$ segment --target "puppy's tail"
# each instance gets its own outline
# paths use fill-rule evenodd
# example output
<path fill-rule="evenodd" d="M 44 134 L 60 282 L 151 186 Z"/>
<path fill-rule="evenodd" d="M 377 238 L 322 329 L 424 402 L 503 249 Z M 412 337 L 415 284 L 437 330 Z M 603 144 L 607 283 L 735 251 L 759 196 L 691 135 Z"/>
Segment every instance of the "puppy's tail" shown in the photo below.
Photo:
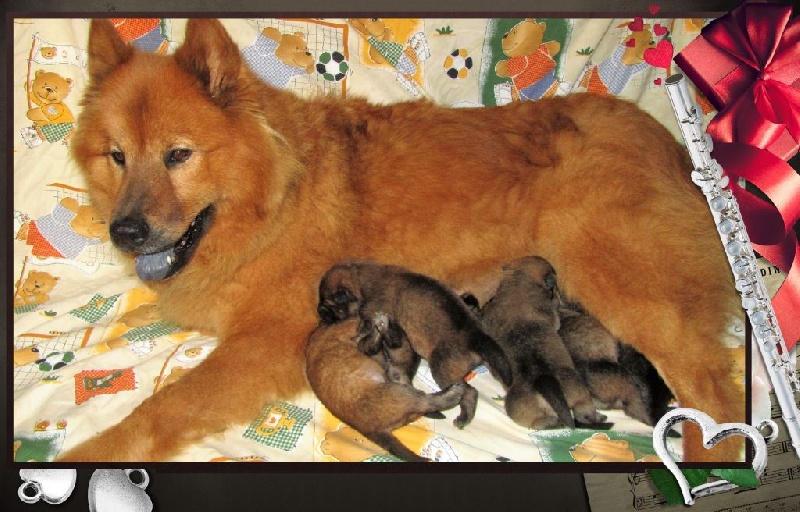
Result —
<path fill-rule="evenodd" d="M 415 453 L 406 446 L 390 432 L 375 432 L 364 434 L 366 438 L 388 451 L 392 455 L 406 462 L 430 462 L 430 460 Z"/>
<path fill-rule="evenodd" d="M 479 355 L 484 362 L 497 377 L 508 387 L 513 383 L 513 376 L 511 364 L 508 358 L 502 349 L 493 338 L 485 334 L 478 336 L 473 336 L 470 341 L 470 350 Z"/>

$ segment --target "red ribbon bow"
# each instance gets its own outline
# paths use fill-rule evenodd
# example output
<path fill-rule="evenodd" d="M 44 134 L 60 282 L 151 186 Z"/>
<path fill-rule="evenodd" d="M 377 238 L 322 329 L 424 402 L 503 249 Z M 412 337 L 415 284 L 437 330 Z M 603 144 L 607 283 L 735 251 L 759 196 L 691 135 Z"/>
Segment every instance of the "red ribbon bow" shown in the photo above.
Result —
<path fill-rule="evenodd" d="M 798 151 L 800 136 L 800 22 L 791 19 L 791 7 L 764 3 L 746 3 L 704 27 L 700 36 L 674 58 L 678 65 L 719 111 L 706 129 L 715 142 L 712 155 L 731 177 L 731 189 L 739 204 L 742 216 L 755 250 L 788 275 L 772 302 L 787 348 L 791 349 L 800 337 L 800 248 L 793 227 L 800 217 L 800 176 L 785 162 Z M 763 201 L 735 184 L 739 176 L 756 185 L 772 202 Z"/>

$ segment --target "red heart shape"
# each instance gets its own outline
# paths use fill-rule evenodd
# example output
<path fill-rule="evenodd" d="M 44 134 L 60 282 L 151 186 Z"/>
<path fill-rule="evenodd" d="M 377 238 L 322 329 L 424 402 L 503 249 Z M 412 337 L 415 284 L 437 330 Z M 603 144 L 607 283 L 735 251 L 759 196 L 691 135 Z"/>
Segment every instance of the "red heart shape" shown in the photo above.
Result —
<path fill-rule="evenodd" d="M 662 79 L 661 78 L 657 78 L 654 80 L 654 84 L 658 86 L 661 85 L 662 81 Z"/>
<path fill-rule="evenodd" d="M 643 19 L 640 17 L 635 17 L 633 21 L 628 24 L 628 28 L 633 32 L 639 32 L 643 30 Z"/>
<path fill-rule="evenodd" d="M 653 15 L 657 14 L 660 10 L 660 6 L 654 4 L 650 4 L 649 7 L 649 12 Z"/>
<path fill-rule="evenodd" d="M 660 36 L 664 35 L 667 31 L 667 28 L 657 23 L 654 27 L 653 31 L 655 35 Z"/>
<path fill-rule="evenodd" d="M 655 48 L 649 48 L 644 51 L 643 57 L 645 61 L 652 66 L 661 68 L 668 69 L 671 63 L 674 51 L 674 48 L 671 42 L 666 40 L 660 40 Z"/>
<path fill-rule="evenodd" d="M 627 47 L 631 47 L 632 48 L 636 46 L 636 42 L 635 39 L 631 38 L 626 41 L 625 44 Z"/>

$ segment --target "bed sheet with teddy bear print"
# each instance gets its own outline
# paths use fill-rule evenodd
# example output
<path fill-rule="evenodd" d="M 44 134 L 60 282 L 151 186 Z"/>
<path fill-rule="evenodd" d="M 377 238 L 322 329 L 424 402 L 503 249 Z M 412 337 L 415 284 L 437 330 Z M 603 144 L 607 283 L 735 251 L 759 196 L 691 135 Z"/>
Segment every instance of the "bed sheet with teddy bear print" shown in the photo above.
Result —
<path fill-rule="evenodd" d="M 95 216 L 84 183 L 68 152 L 87 79 L 88 20 L 16 18 L 13 22 L 13 142 L 14 148 L 13 245 L 13 436 L 15 461 L 49 461 L 65 450 L 125 417 L 138 403 L 181 377 L 214 350 L 216 339 L 203 333 L 184 331 L 160 317 L 154 293 L 130 274 L 109 242 L 106 223 Z M 634 101 L 679 134 L 661 81 L 676 70 L 670 57 L 697 36 L 706 19 L 620 19 L 223 19 L 223 23 L 240 47 L 247 63 L 264 81 L 304 96 L 323 94 L 364 97 L 382 103 L 424 99 L 455 108 L 476 108 L 589 91 L 616 95 Z M 475 421 L 461 431 L 448 419 L 422 418 L 395 432 L 404 444 L 435 461 L 518 462 L 610 460 L 621 461 L 653 460 L 652 428 L 625 416 L 621 411 L 604 411 L 613 425 L 610 430 L 564 429 L 533 431 L 514 424 L 503 411 L 503 387 L 480 366 L 469 376 L 480 395 Z M 394 459 L 333 416 L 309 393 L 288 401 L 269 404 L 247 424 L 239 425 L 182 453 L 179 461 L 388 461 Z M 146 52 L 170 53 L 181 43 L 185 19 L 114 19 L 122 38 Z M 429 393 L 437 388 L 424 361 L 413 383 Z M 742 359 L 744 340 L 742 328 L 730 331 L 731 356 Z M 697 98 L 708 112 L 711 105 Z"/>

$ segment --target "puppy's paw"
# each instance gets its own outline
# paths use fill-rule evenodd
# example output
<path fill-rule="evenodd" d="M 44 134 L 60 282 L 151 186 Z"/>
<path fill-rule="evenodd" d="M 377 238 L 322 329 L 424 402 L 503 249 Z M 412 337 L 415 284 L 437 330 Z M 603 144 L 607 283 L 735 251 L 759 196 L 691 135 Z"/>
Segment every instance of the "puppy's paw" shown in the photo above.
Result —
<path fill-rule="evenodd" d="M 453 421 L 454 427 L 455 425 L 458 429 L 462 429 L 465 427 L 471 422 L 472 418 L 462 413 Z"/>
<path fill-rule="evenodd" d="M 575 421 L 582 424 L 598 424 L 603 423 L 607 420 L 607 416 L 597 411 L 592 403 L 587 405 L 582 405 L 576 406 L 573 410 Z"/>

